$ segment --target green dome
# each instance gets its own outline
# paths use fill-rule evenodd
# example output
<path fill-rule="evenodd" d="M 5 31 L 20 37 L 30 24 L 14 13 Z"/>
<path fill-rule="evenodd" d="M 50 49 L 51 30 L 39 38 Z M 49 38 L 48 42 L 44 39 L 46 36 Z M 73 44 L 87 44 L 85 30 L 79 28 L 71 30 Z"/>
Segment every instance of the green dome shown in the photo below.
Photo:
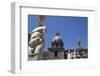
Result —
<path fill-rule="evenodd" d="M 54 47 L 56 46 L 57 47 L 63 47 L 64 43 L 63 45 L 63 41 L 60 35 L 60 33 L 56 33 L 56 35 L 53 39 L 51 44 L 53 48 Z"/>
<path fill-rule="evenodd" d="M 53 42 L 58 42 L 62 41 L 62 40 L 60 36 L 55 36 L 52 41 Z"/>

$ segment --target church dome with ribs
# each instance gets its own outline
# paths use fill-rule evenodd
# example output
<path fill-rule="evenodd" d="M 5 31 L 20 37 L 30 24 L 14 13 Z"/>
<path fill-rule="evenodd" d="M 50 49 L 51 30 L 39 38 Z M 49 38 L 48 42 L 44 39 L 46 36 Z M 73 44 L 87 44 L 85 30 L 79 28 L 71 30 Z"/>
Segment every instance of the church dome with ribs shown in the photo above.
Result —
<path fill-rule="evenodd" d="M 56 33 L 56 35 L 53 39 L 52 42 L 51 46 L 52 44 L 52 47 L 63 47 L 64 43 L 63 45 L 63 41 L 60 35 L 60 33 Z"/>

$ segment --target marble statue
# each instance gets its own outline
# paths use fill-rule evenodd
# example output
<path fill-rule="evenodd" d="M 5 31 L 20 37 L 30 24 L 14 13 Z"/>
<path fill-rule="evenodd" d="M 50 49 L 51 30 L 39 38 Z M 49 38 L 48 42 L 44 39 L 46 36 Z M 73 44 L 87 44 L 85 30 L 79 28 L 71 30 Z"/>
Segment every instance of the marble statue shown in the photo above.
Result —
<path fill-rule="evenodd" d="M 41 53 L 42 55 L 43 51 L 45 42 L 44 39 L 44 37 L 47 32 L 46 26 L 44 26 L 45 16 L 39 16 L 38 19 L 38 27 L 32 30 L 32 31 L 29 43 L 29 52 L 28 50 L 29 54 L 28 52 L 29 56 L 33 57 Z"/>

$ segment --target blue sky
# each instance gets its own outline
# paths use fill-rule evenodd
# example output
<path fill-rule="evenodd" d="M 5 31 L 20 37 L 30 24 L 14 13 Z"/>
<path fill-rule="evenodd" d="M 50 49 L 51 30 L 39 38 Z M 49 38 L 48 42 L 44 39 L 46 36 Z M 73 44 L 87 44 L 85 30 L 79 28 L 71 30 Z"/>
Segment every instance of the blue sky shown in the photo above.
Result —
<path fill-rule="evenodd" d="M 46 36 L 45 37 L 45 49 L 48 49 L 46 48 L 51 47 L 51 42 L 57 31 L 58 32 L 59 32 L 63 40 L 65 49 L 74 48 L 76 48 L 77 44 L 76 45 L 77 37 L 80 37 L 81 42 L 81 46 L 84 48 L 88 48 L 88 18 L 86 17 L 80 17 L 76 16 L 78 17 L 74 16 L 76 17 L 72 16 L 46 16 L 46 20 L 44 25 L 46 26 L 48 31 Z M 35 15 L 28 15 L 28 31 L 30 34 L 32 30 L 37 27 L 37 16 Z"/>

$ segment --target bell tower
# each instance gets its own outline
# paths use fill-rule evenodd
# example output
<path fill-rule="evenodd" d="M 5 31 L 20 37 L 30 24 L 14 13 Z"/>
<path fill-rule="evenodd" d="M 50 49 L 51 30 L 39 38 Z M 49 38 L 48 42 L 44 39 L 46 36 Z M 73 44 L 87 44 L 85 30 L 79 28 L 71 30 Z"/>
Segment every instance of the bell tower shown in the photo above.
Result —
<path fill-rule="evenodd" d="M 77 39 L 77 48 L 80 48 L 81 46 L 81 42 L 79 36 Z"/>

